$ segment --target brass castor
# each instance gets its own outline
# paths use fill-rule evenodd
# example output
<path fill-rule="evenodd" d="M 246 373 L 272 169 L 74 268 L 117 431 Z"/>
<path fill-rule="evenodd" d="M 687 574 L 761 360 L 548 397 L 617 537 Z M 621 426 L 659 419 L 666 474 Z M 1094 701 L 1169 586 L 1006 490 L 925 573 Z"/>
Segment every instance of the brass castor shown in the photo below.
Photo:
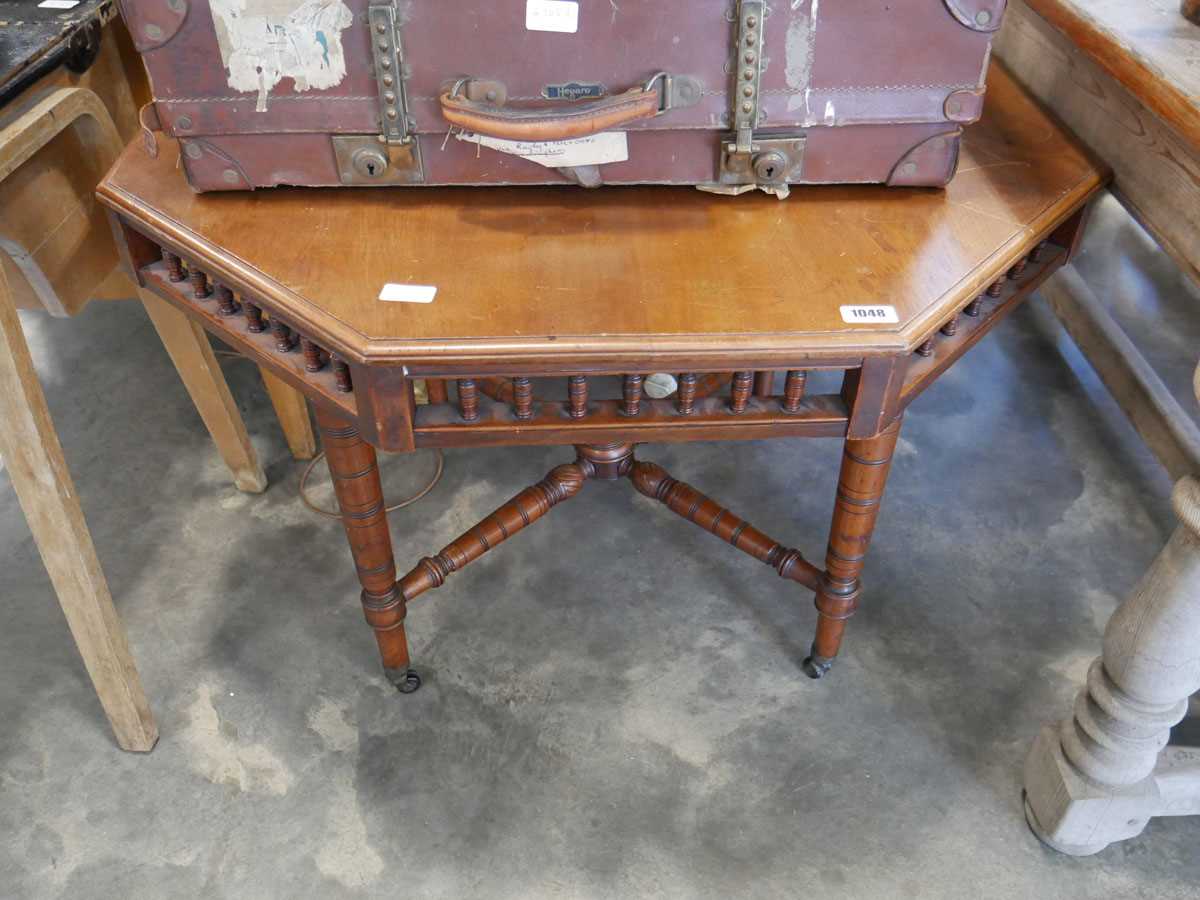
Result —
<path fill-rule="evenodd" d="M 820 656 L 814 652 L 802 662 L 802 666 L 803 670 L 808 677 L 815 680 L 821 679 L 831 670 L 833 663 L 833 659 Z"/>
<path fill-rule="evenodd" d="M 411 694 L 416 692 L 422 685 L 422 680 L 419 674 L 416 670 L 410 668 L 399 672 L 388 671 L 387 674 L 389 679 L 399 692 L 403 694 Z"/>

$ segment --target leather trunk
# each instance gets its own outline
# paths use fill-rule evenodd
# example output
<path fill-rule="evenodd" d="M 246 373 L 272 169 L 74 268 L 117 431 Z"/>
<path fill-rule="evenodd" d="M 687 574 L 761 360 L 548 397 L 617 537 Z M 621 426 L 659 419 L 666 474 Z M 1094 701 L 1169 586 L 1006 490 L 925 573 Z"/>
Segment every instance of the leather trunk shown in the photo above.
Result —
<path fill-rule="evenodd" d="M 685 184 L 731 194 L 759 188 L 785 195 L 788 185 L 860 182 L 907 186 L 943 186 L 955 173 L 961 128 L 980 117 L 992 37 L 999 25 L 1006 0 L 494 0 L 486 4 L 454 0 L 120 0 L 124 15 L 149 73 L 155 100 L 142 122 L 178 139 L 189 182 L 200 191 L 291 185 L 339 185 Z"/>

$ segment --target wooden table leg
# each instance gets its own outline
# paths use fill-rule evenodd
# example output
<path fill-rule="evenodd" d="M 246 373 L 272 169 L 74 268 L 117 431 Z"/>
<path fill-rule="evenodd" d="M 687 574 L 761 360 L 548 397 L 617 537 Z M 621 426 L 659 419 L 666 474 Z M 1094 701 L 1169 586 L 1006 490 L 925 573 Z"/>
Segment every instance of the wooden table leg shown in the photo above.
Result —
<path fill-rule="evenodd" d="M 846 441 L 826 560 L 826 575 L 821 581 L 816 597 L 816 605 L 819 613 L 816 634 L 810 656 L 803 664 L 806 673 L 813 678 L 821 678 L 829 671 L 839 650 L 846 622 L 856 611 L 861 593 L 860 576 L 877 518 L 900 428 L 898 419 L 880 434 L 868 439 Z"/>
<path fill-rule="evenodd" d="M 342 518 L 362 589 L 361 598 L 366 619 L 374 630 L 386 676 L 403 693 L 412 693 L 421 686 L 420 676 L 411 668 L 405 629 L 406 604 L 397 584 L 397 576 L 375 450 L 363 440 L 354 424 L 315 404 L 316 417 Z"/>
<path fill-rule="evenodd" d="M 1188 475 L 1177 482 L 1172 498 L 1179 525 L 1134 592 L 1114 613 L 1105 630 L 1102 656 L 1092 664 L 1071 716 L 1056 726 L 1045 726 L 1035 741 L 1024 768 L 1025 811 L 1030 827 L 1047 845 L 1070 855 L 1091 855 L 1114 842 L 1140 835 L 1152 816 L 1200 814 L 1200 754 L 1193 748 L 1168 746 L 1171 728 L 1187 714 L 1189 696 L 1200 690 L 1200 505 L 1200 481 Z M 1200 368 L 1196 374 L 1196 393 L 1200 398 Z"/>
<path fill-rule="evenodd" d="M 426 379 L 425 382 L 428 402 L 432 404 L 442 404 L 447 403 L 449 399 L 448 395 L 447 382 L 441 379 Z"/>
<path fill-rule="evenodd" d="M 312 460 L 317 452 L 315 435 L 311 423 L 307 402 L 303 394 L 273 375 L 265 368 L 259 367 L 260 373 L 293 457 L 299 460 Z"/>
<path fill-rule="evenodd" d="M 140 298 L 217 448 L 233 475 L 237 489 L 251 493 L 261 493 L 267 488 L 267 479 L 259 462 L 242 419 L 203 328 L 160 298 L 145 289 L 139 291 Z"/>
<path fill-rule="evenodd" d="M 129 751 L 150 751 L 157 741 L 158 733 L 75 492 L 4 276 L 0 269 L 0 424 L 0 451 L 81 656 L 119 745 Z"/>

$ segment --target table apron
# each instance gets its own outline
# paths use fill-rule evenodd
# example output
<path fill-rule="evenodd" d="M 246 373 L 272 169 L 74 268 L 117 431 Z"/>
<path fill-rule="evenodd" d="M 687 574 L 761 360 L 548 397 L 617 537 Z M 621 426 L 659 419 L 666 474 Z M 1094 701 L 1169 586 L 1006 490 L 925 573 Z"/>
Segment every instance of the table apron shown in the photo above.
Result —
<path fill-rule="evenodd" d="M 544 357 L 463 360 L 459 351 L 444 364 L 395 362 L 372 364 L 341 356 L 327 335 L 319 335 L 255 291 L 240 291 L 159 240 L 114 217 L 124 260 L 140 283 L 200 322 L 207 330 L 300 390 L 316 404 L 355 422 L 363 437 L 384 451 L 408 451 L 425 447 L 597 444 L 612 442 L 673 442 L 804 437 L 872 438 L 894 424 L 905 408 L 1068 258 L 1077 245 L 1087 212 L 1077 209 L 1044 241 L 983 293 L 949 313 L 914 352 L 908 349 L 838 356 L 808 347 L 754 348 L 721 343 L 699 344 L 687 351 L 655 347 L 652 335 L 639 355 L 588 350 L 572 355 L 560 346 Z M 710 384 L 689 402 L 643 396 L 643 376 L 660 371 Z M 564 402 L 537 402 L 533 398 L 530 378 L 568 378 L 580 394 Z M 464 404 L 461 393 L 495 381 L 497 376 L 510 378 L 522 395 Z M 841 393 L 805 397 L 806 372 L 844 371 Z M 623 399 L 589 399 L 587 377 L 624 376 Z M 781 378 L 760 376 L 793 373 L 786 381 L 797 388 L 793 397 L 774 392 Z M 426 381 L 432 405 L 416 404 L 416 381 Z M 713 376 L 734 376 L 729 396 L 710 396 L 723 382 Z M 450 402 L 449 382 L 458 384 L 458 403 Z"/>

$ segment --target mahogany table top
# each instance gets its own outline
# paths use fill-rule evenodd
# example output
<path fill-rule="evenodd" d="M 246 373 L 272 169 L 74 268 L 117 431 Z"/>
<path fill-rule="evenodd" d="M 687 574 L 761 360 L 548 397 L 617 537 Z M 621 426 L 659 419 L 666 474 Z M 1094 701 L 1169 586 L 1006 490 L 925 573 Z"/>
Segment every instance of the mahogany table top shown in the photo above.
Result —
<path fill-rule="evenodd" d="M 196 195 L 187 187 L 172 144 L 151 160 L 139 142 L 127 149 L 99 188 L 99 197 L 136 227 L 141 223 L 231 286 L 269 299 L 308 333 L 350 360 L 365 363 L 421 363 L 666 351 L 698 354 L 711 347 L 750 352 L 802 348 L 810 355 L 893 354 L 908 350 L 1028 252 L 1030 239 L 1070 217 L 1104 181 L 1108 174 L 998 66 L 993 65 L 985 117 L 966 130 L 960 172 L 946 191 L 854 186 L 797 188 L 786 202 L 763 195 L 721 198 L 688 188 L 290 189 Z M 845 324 L 841 306 L 894 305 L 899 324 Z M 436 286 L 436 298 L 429 304 L 381 301 L 379 292 L 388 283 Z"/>

